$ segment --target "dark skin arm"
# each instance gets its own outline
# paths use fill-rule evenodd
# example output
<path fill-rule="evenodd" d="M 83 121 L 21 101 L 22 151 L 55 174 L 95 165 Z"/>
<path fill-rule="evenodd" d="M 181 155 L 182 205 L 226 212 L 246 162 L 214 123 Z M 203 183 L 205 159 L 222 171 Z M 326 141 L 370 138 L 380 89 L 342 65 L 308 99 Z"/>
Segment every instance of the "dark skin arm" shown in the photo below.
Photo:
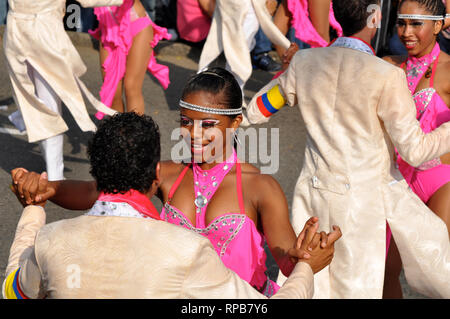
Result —
<path fill-rule="evenodd" d="M 268 245 L 274 258 L 283 274 L 287 276 L 292 272 L 294 265 L 290 258 L 288 252 L 293 246 L 297 239 L 294 231 L 289 221 L 289 214 L 288 205 L 284 194 L 280 186 L 276 180 L 267 175 L 259 175 L 258 182 L 253 184 L 258 187 L 256 194 L 260 194 L 259 195 L 255 204 L 260 219 L 260 223 Z"/>
<path fill-rule="evenodd" d="M 329 21 L 329 12 L 330 4 L 331 0 L 308 0 L 308 7 L 311 21 L 313 25 L 319 34 L 325 41 L 330 42 L 329 29 L 330 26 Z"/>
<path fill-rule="evenodd" d="M 290 223 L 288 206 L 285 195 L 277 181 L 272 176 L 259 174 L 257 182 L 253 183 L 257 197 L 255 203 L 262 228 L 264 234 L 271 252 L 283 274 L 289 276 L 298 260 L 307 261 L 311 258 L 311 253 L 314 252 L 314 257 L 311 261 L 313 270 L 317 271 L 325 267 L 324 261 L 331 261 L 334 250 L 333 244 L 340 236 L 340 231 L 338 227 L 331 233 L 327 235 L 325 232 L 320 233 L 316 233 L 318 226 L 318 219 L 314 217 L 308 220 L 303 231 L 297 237 Z M 310 229 L 309 236 L 304 235 L 307 229 Z"/>
<path fill-rule="evenodd" d="M 47 182 L 46 187 L 39 189 L 39 184 L 40 174 L 33 172 L 29 172 L 22 168 L 17 168 L 11 171 L 12 180 L 13 180 L 12 186 L 26 204 L 38 204 L 47 200 L 49 200 L 64 208 L 72 210 L 85 210 L 91 208 L 94 204 L 98 197 L 99 193 L 96 188 L 96 181 L 78 181 L 68 180 Z"/>

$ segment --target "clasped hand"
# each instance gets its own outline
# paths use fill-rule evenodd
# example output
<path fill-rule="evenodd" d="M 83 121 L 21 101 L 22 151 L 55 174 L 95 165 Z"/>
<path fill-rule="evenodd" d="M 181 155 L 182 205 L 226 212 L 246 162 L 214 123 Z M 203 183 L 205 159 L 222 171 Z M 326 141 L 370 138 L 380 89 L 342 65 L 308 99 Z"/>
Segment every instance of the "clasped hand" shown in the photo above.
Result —
<path fill-rule="evenodd" d="M 311 266 L 313 273 L 317 273 L 331 263 L 334 253 L 334 244 L 342 235 L 340 228 L 337 226 L 333 226 L 333 231 L 327 234 L 327 233 L 323 231 L 319 233 L 317 231 L 319 226 L 318 217 L 311 217 L 306 223 L 303 229 L 300 233 L 293 248 L 291 248 L 288 252 L 292 262 L 302 261 L 307 263 Z"/>
<path fill-rule="evenodd" d="M 54 190 L 48 187 L 48 179 L 46 171 L 41 174 L 33 172 L 29 172 L 23 168 L 16 168 L 11 171 L 12 182 L 10 188 L 16 196 L 19 201 L 24 207 L 28 205 L 38 205 L 44 207 L 46 203 L 47 199 L 54 195 Z"/>

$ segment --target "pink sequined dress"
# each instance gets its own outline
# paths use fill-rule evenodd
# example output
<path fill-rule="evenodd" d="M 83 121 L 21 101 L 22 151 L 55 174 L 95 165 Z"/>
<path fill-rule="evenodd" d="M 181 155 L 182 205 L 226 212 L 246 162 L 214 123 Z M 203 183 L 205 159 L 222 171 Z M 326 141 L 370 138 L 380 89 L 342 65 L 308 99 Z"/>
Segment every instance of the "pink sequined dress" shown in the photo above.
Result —
<path fill-rule="evenodd" d="M 266 254 L 263 247 L 265 240 L 263 235 L 257 229 L 255 223 L 245 214 L 241 180 L 241 168 L 235 152 L 226 162 L 217 165 L 209 170 L 201 170 L 197 163 L 192 164 L 194 179 L 194 188 L 197 200 L 201 201 L 197 207 L 195 227 L 190 221 L 180 210 L 170 204 L 172 198 L 181 181 L 192 165 L 187 165 L 172 187 L 161 214 L 162 219 L 173 224 L 186 228 L 208 238 L 211 242 L 224 264 L 262 293 L 269 297 L 278 291 L 279 286 L 268 278 L 266 274 Z M 236 164 L 237 192 L 239 202 L 240 212 L 229 212 L 217 217 L 206 226 L 205 215 L 209 202 L 225 176 Z"/>
<path fill-rule="evenodd" d="M 419 58 L 409 57 L 407 61 L 407 72 L 408 86 L 412 94 L 416 104 L 417 112 L 417 119 L 419 120 L 422 130 L 427 133 L 432 131 L 444 123 L 450 121 L 450 109 L 439 95 L 434 88 L 434 80 L 436 68 L 439 58 L 440 48 L 437 42 L 431 54 L 431 61 L 427 62 L 423 62 L 425 69 L 418 69 L 413 65 L 421 65 L 422 60 L 428 57 Z M 435 192 L 446 183 L 450 182 L 450 165 L 442 164 L 438 158 L 423 164 L 417 168 L 412 167 L 399 156 L 397 162 L 402 174 L 414 192 L 415 192 L 425 204 Z M 432 72 L 430 80 L 430 87 L 416 92 L 416 87 L 431 63 L 433 63 Z"/>
<path fill-rule="evenodd" d="M 329 43 L 321 37 L 313 25 L 309 17 L 308 0 L 287 0 L 288 9 L 292 16 L 291 25 L 295 30 L 295 34 L 297 38 L 309 44 L 312 48 L 317 47 L 326 47 Z M 335 29 L 339 37 L 343 36 L 342 26 L 336 21 L 331 2 L 330 7 L 329 18 L 330 26 Z"/>
<path fill-rule="evenodd" d="M 111 107 L 116 91 L 118 84 L 124 77 L 126 70 L 126 62 L 128 53 L 131 48 L 133 42 L 133 38 L 142 30 L 150 25 L 153 27 L 153 39 L 151 43 L 153 49 L 161 39 L 170 39 L 171 35 L 167 31 L 167 29 L 157 26 L 147 15 L 143 17 L 139 17 L 133 8 L 134 0 L 125 0 L 121 6 L 99 7 L 95 8 L 94 12 L 99 22 L 99 26 L 95 31 L 90 30 L 89 33 L 95 38 L 101 41 L 103 46 L 108 52 L 108 56 L 103 65 L 105 72 L 104 81 L 100 93 L 101 101 L 106 105 Z M 150 72 L 160 83 L 165 90 L 170 83 L 168 67 L 157 63 L 153 51 L 147 68 Z M 99 111 L 96 115 L 97 119 L 102 119 L 104 114 Z"/>
<path fill-rule="evenodd" d="M 427 133 L 432 131 L 444 123 L 450 121 L 450 109 L 439 95 L 434 88 L 434 79 L 437 65 L 440 53 L 440 48 L 437 42 L 431 53 L 420 58 L 409 56 L 406 62 L 406 66 L 408 86 L 415 101 L 417 112 L 417 118 L 423 131 Z M 397 161 L 398 167 L 403 176 L 410 187 L 425 204 L 438 189 L 450 181 L 450 165 L 442 164 L 438 158 L 425 163 L 418 167 L 413 167 L 403 160 L 397 152 Z M 416 92 L 416 89 L 420 81 L 427 71 L 432 64 L 432 71 L 430 79 L 430 87 Z M 387 247 L 389 247 L 391 233 L 388 227 L 387 238 Z M 405 63 L 400 66 L 403 68 Z"/>

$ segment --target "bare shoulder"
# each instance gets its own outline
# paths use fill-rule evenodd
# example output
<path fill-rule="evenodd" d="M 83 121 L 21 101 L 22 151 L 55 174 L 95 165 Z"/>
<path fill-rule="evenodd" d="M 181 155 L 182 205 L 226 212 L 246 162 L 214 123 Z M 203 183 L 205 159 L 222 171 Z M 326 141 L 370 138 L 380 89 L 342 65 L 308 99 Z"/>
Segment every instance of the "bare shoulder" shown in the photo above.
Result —
<path fill-rule="evenodd" d="M 440 67 L 444 69 L 446 71 L 450 71 L 450 55 L 443 51 L 440 52 L 439 61 Z"/>
<path fill-rule="evenodd" d="M 389 56 L 384 56 L 382 59 L 389 63 L 394 65 L 400 67 L 402 63 L 406 61 L 407 57 L 408 56 L 394 55 L 387 55 Z"/>
<path fill-rule="evenodd" d="M 183 163 L 179 163 L 171 161 L 164 161 L 160 162 L 160 170 L 161 178 L 164 182 L 164 180 L 169 178 L 169 179 L 173 176 L 178 176 L 186 165 Z"/>
<path fill-rule="evenodd" d="M 447 75 L 450 74 L 450 55 L 442 51 L 441 52 L 439 58 L 439 63 L 438 65 L 439 71 L 437 71 L 445 76 L 440 76 L 441 81 L 443 81 L 443 87 L 445 91 L 448 94 L 450 94 L 450 77 Z"/>
<path fill-rule="evenodd" d="M 273 176 L 261 173 L 260 169 L 249 163 L 241 163 L 242 171 L 242 175 L 246 182 L 247 183 L 252 186 L 252 189 L 259 193 L 277 189 L 281 187 L 278 182 Z"/>

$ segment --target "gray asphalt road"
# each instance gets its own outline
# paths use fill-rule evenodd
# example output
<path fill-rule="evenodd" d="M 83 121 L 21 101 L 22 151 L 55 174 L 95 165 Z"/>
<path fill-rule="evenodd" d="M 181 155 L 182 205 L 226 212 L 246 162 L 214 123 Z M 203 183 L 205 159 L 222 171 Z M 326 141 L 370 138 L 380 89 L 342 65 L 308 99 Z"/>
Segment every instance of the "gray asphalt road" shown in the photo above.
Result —
<path fill-rule="evenodd" d="M 159 62 L 170 67 L 171 85 L 165 92 L 150 74 L 146 78 L 144 84 L 144 96 L 146 103 L 146 114 L 151 115 L 159 124 L 162 137 L 162 159 L 170 159 L 170 149 L 177 142 L 170 139 L 172 130 L 178 126 L 178 100 L 186 80 L 196 72 L 200 49 L 182 44 L 165 42 L 160 44 L 156 51 Z M 16 225 L 20 216 L 21 207 L 8 187 L 10 183 L 10 170 L 16 167 L 22 167 L 39 172 L 45 170 L 45 164 L 40 155 L 38 143 L 29 144 L 25 135 L 17 135 L 0 132 L 0 282 L 3 282 L 6 264 Z M 302 165 L 304 127 L 296 108 L 288 108 L 277 114 L 268 125 L 254 126 L 257 130 L 261 128 L 279 128 L 279 151 L 280 155 L 279 170 L 273 175 L 280 183 L 285 192 L 290 206 L 294 187 Z M 69 179 L 90 180 L 89 166 L 86 154 L 87 143 L 92 134 L 81 132 L 66 109 L 63 115 L 69 126 L 69 131 L 65 133 L 64 156 L 66 170 L 64 175 Z M 82 78 L 92 93 L 98 94 L 102 82 L 98 56 L 98 52 L 86 36 L 72 33 L 71 35 L 88 69 L 88 73 Z M 6 117 L 17 109 L 12 97 L 12 88 L 6 71 L 4 51 L 0 48 L 0 105 L 6 105 L 7 109 L 0 109 L 0 130 L 14 129 Z M 274 76 L 273 74 L 255 70 L 246 87 L 245 93 L 247 98 L 251 96 Z M 47 222 L 78 216 L 84 212 L 67 211 L 49 203 L 47 207 Z M 404 294 L 406 298 L 422 298 L 422 296 L 412 292 L 402 278 Z M 270 276 L 276 277 L 277 267 L 269 257 L 268 263 Z M 89 106 L 88 109 L 92 117 L 95 113 L 93 108 Z M 159 202 L 155 202 L 157 209 L 161 206 Z M 250 155 L 247 150 L 246 159 Z M 216 63 L 221 66 L 222 61 Z M 0 35 L 4 31 L 0 29 Z"/>

